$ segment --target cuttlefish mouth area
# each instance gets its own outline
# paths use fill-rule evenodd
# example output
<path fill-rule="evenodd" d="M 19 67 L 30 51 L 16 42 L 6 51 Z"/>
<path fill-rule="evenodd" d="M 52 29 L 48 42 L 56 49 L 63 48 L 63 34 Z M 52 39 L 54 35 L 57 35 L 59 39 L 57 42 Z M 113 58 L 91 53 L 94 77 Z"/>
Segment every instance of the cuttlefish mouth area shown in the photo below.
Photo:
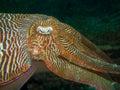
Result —
<path fill-rule="evenodd" d="M 50 49 L 51 46 L 49 45 L 53 39 L 53 36 L 50 34 L 41 34 L 37 33 L 33 35 L 28 39 L 28 45 L 31 58 L 35 59 L 36 60 L 43 60 L 45 57 L 46 53 L 46 49 Z"/>
<path fill-rule="evenodd" d="M 45 54 L 45 52 L 43 48 L 42 47 L 34 46 L 30 48 L 31 56 L 34 60 L 42 60 L 44 58 Z"/>

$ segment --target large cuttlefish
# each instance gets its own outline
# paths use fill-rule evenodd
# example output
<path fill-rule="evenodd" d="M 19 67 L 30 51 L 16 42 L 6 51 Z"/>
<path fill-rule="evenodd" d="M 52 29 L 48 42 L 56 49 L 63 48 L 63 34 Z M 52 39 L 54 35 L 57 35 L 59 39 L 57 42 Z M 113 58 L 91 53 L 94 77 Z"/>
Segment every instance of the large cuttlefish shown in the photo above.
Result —
<path fill-rule="evenodd" d="M 109 73 L 118 74 L 120 74 L 120 65 L 119 65 L 112 63 L 110 59 L 100 50 L 92 43 L 86 38 L 70 26 L 61 22 L 55 18 L 54 17 L 40 14 L 0 14 L 0 90 L 8 90 L 6 89 L 13 90 L 20 89 L 20 88 L 32 75 L 36 70 L 45 70 L 49 69 L 51 71 L 55 74 L 65 79 L 89 85 L 94 87 L 99 90 L 120 90 L 115 88 L 115 86 L 120 84 L 115 82 L 110 78 Z"/>

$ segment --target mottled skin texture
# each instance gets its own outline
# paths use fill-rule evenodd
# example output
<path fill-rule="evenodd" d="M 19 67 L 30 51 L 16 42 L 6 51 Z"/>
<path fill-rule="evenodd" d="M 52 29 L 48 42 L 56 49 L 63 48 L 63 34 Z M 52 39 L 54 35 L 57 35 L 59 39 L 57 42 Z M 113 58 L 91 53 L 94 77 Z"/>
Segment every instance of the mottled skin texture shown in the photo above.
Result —
<path fill-rule="evenodd" d="M 38 14 L 27 14 L 21 19 L 14 20 L 15 22 L 20 23 L 19 25 L 22 29 L 27 31 L 27 33 L 22 33 L 23 35 L 26 34 L 27 36 L 26 41 L 27 39 L 28 51 L 28 56 L 30 56 L 31 63 L 33 61 L 39 62 L 37 61 L 43 61 L 49 70 L 56 74 L 57 75 L 65 79 L 71 80 L 77 82 L 93 86 L 99 90 L 118 90 L 112 85 L 116 84 L 109 77 L 108 73 L 119 74 L 120 74 L 120 66 L 112 63 L 110 59 L 100 50 L 93 44 L 87 39 L 73 28 L 70 26 L 61 22 L 55 18 L 54 17 Z M 16 14 L 11 14 L 11 16 L 16 16 L 14 15 Z M 19 14 L 15 15 L 17 16 L 17 17 L 21 15 Z M 33 64 L 34 66 L 37 64 Z"/>

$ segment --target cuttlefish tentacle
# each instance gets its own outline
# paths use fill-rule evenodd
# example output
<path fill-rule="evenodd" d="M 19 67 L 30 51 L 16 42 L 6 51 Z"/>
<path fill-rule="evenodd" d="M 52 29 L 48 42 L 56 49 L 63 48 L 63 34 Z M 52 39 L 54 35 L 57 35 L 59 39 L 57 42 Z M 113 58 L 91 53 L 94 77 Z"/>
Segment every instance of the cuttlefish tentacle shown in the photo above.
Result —
<path fill-rule="evenodd" d="M 61 35 L 60 33 L 61 36 L 64 31 L 65 33 L 68 37 L 70 40 L 70 41 L 74 41 L 75 42 L 76 40 L 77 44 L 77 46 L 78 44 L 80 48 L 81 46 L 81 51 L 90 56 L 96 58 L 96 57 L 99 58 L 97 57 L 102 58 L 100 60 L 112 63 L 111 59 L 102 51 L 95 46 L 94 44 L 81 34 L 76 31 L 75 29 L 68 25 L 63 23 L 59 23 L 59 27 L 56 28 L 61 31 Z M 93 52 L 90 52 L 91 51 Z"/>
<path fill-rule="evenodd" d="M 50 17 L 46 20 L 35 22 L 35 23 L 30 30 L 31 33 L 29 38 L 28 45 L 31 51 L 31 56 L 33 56 L 33 58 L 39 59 L 45 62 L 47 67 L 54 73 L 63 78 L 74 81 L 79 82 L 81 82 L 85 84 L 91 85 L 95 87 L 100 90 L 115 90 L 112 84 L 114 82 L 110 79 L 106 78 L 107 77 L 105 76 L 109 74 L 103 74 L 97 72 L 108 73 L 108 72 L 113 73 L 119 73 L 120 71 L 120 66 L 118 65 L 112 64 L 112 63 L 108 57 L 100 50 L 95 47 L 91 42 L 87 42 L 87 39 L 86 39 L 80 34 L 72 28 L 69 26 L 58 21 L 59 20 L 55 21 L 56 19 Z M 48 27 L 51 27 L 52 30 L 48 30 Z M 38 27 L 40 28 L 37 30 L 34 29 Z M 94 50 L 92 50 L 88 48 L 92 48 Z M 85 42 L 83 41 L 81 40 L 85 40 Z M 100 54 L 100 55 L 97 54 L 101 53 Z M 51 31 L 53 32 L 48 32 Z"/>
<path fill-rule="evenodd" d="M 44 40 L 41 42 L 46 42 L 46 40 L 48 44 L 46 46 L 45 43 L 44 43 L 43 47 L 39 47 L 40 51 L 38 49 L 38 52 L 42 53 L 40 54 L 36 54 L 38 58 L 39 56 L 45 63 L 49 70 L 50 70 L 57 75 L 65 79 L 71 80 L 74 81 L 79 82 L 93 86 L 100 90 L 100 89 L 103 90 L 114 90 L 114 87 L 112 85 L 112 81 L 106 79 L 98 75 L 87 70 L 82 68 L 83 67 L 76 66 L 76 65 L 69 62 L 68 61 L 67 59 L 61 56 L 60 57 L 61 51 L 62 50 L 57 48 L 59 47 L 56 45 L 56 38 L 54 38 L 54 35 L 50 35 L 46 36 L 42 35 L 39 35 L 39 37 L 36 36 L 38 35 L 33 35 L 30 39 L 29 43 L 31 43 L 32 44 L 33 41 L 31 40 L 34 38 L 36 40 L 35 38 L 37 38 L 40 40 Z M 39 41 L 35 41 L 38 42 L 39 42 Z M 33 45 L 30 45 L 32 46 L 33 46 Z M 44 52 L 44 56 L 43 54 Z M 99 77 L 99 81 L 98 79 Z M 34 44 L 36 43 L 33 43 Z"/>
<path fill-rule="evenodd" d="M 69 32 L 73 32 L 74 29 L 71 29 L 67 26 L 68 29 L 66 29 L 70 31 L 68 32 L 65 32 L 64 29 L 66 28 L 64 24 L 64 28 L 60 28 L 62 29 L 57 32 L 59 33 L 58 36 L 59 39 L 57 41 L 58 46 L 61 50 L 62 52 L 61 56 L 65 57 L 67 58 L 69 62 L 73 63 L 79 66 L 81 66 L 85 68 L 90 69 L 101 72 L 110 73 L 120 73 L 120 66 L 119 66 L 115 64 L 109 63 L 104 60 L 103 59 L 102 57 L 96 54 L 96 52 L 92 51 L 86 46 L 85 47 L 84 42 L 83 44 L 80 38 L 79 38 L 79 42 L 78 40 L 76 40 L 77 38 L 78 36 L 79 35 L 79 37 L 81 37 L 80 34 L 78 34 L 77 37 L 75 35 L 74 33 L 69 33 Z"/>
<path fill-rule="evenodd" d="M 80 82 L 85 84 L 90 85 L 95 87 L 99 90 L 115 90 L 112 84 L 112 82 L 106 79 L 105 79 L 102 77 L 94 73 L 90 72 L 85 69 L 83 69 L 83 68 L 70 63 L 71 62 L 66 61 L 66 59 L 59 57 L 53 54 L 52 55 L 52 51 L 51 54 L 49 54 L 48 58 L 45 60 L 46 66 L 53 72 L 59 76 L 65 79 L 71 80 L 76 82 Z"/>

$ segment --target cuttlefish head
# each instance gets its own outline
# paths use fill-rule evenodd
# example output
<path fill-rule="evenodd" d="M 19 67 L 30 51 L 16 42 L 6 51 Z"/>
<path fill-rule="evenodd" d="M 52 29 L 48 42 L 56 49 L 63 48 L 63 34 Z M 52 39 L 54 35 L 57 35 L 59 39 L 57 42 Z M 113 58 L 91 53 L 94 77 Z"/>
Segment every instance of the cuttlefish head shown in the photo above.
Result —
<path fill-rule="evenodd" d="M 33 59 L 38 60 L 44 60 L 46 56 L 46 51 L 47 49 L 51 50 L 50 45 L 53 41 L 57 34 L 58 33 L 56 29 L 58 23 L 60 23 L 58 20 L 50 16 L 42 15 L 40 15 L 38 19 L 34 22 L 32 24 L 29 29 L 29 34 L 28 45 L 30 53 L 30 55 Z"/>

